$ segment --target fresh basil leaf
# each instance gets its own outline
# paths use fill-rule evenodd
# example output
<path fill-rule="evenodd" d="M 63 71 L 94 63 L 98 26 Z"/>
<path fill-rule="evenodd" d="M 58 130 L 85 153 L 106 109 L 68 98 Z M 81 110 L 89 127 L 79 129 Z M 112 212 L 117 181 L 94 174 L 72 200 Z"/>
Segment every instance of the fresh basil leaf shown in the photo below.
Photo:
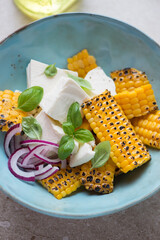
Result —
<path fill-rule="evenodd" d="M 41 101 L 43 96 L 43 88 L 38 86 L 34 86 L 32 87 L 27 89 L 20 94 L 18 100 L 18 105 L 17 109 L 19 109 L 26 112 L 30 112 L 31 111 L 37 107 Z"/>
<path fill-rule="evenodd" d="M 65 160 L 68 156 L 69 157 L 73 150 L 75 145 L 74 140 L 71 136 L 66 135 L 62 137 L 60 143 L 58 151 L 58 156 L 61 160 Z"/>
<path fill-rule="evenodd" d="M 84 91 L 88 90 L 92 90 L 92 86 L 91 86 L 90 82 L 84 79 L 73 75 L 69 73 L 68 72 L 68 76 L 74 80 L 76 83 L 77 81 L 77 83 Z"/>
<path fill-rule="evenodd" d="M 52 77 L 56 75 L 57 73 L 57 67 L 56 69 L 55 64 L 50 64 L 52 65 L 47 66 L 44 72 L 47 77 Z"/>
<path fill-rule="evenodd" d="M 78 130 L 74 132 L 74 135 L 75 139 L 79 141 L 79 142 L 86 143 L 91 141 L 95 139 L 94 138 L 92 134 L 89 130 L 83 129 L 78 129 Z"/>
<path fill-rule="evenodd" d="M 24 132 L 28 137 L 32 139 L 36 139 L 40 140 L 42 135 L 42 129 L 39 123 L 34 117 L 30 116 L 31 117 L 23 117 L 22 120 L 22 128 Z"/>
<path fill-rule="evenodd" d="M 62 126 L 63 127 L 63 131 L 66 133 L 64 134 L 73 135 L 75 129 L 71 122 L 64 122 Z"/>
<path fill-rule="evenodd" d="M 105 141 L 100 143 L 95 147 L 94 152 L 95 150 L 95 154 L 94 157 L 91 161 L 92 163 L 92 169 L 94 168 L 98 168 L 103 166 L 107 161 L 109 159 L 111 148 L 110 142 L 109 141 Z"/>
<path fill-rule="evenodd" d="M 70 107 L 68 111 L 67 120 L 67 122 L 71 122 L 75 129 L 76 128 L 77 128 L 81 126 L 82 124 L 82 117 L 80 111 L 80 106 L 78 102 L 74 102 L 76 103 L 73 103 Z"/>

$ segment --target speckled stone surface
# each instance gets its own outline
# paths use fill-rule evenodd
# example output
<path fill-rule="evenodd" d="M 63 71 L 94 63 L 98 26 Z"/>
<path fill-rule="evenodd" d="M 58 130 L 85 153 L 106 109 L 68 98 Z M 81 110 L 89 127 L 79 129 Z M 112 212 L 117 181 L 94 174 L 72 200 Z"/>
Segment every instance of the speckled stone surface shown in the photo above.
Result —
<path fill-rule="evenodd" d="M 60 240 L 88 240 L 92 239 L 99 240 L 149 240 L 160 240 L 160 191 L 152 197 L 137 205 L 121 212 L 112 215 L 85 220 L 71 220 L 48 217 L 32 211 L 25 208 L 16 203 L 0 192 L 0 240 L 11 240 L 15 239 L 20 240 L 47 240 L 51 239 Z M 68 11 L 92 12 L 105 15 L 111 17 L 124 21 L 136 27 L 147 34 L 153 39 L 160 44 L 160 34 L 159 30 L 160 22 L 160 13 L 159 15 L 160 4 L 160 0 L 111 0 L 80 0 Z M 18 11 L 13 4 L 13 0 L 0 0 L 0 40 L 4 39 L 8 35 L 17 29 L 32 21 L 31 20 Z"/>

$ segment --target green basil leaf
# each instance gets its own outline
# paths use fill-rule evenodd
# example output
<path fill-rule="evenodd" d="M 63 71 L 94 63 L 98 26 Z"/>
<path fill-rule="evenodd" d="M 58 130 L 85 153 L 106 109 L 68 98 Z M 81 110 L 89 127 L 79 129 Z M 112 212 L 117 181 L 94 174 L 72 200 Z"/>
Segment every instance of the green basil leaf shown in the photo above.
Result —
<path fill-rule="evenodd" d="M 17 109 L 19 109 L 26 112 L 30 112 L 31 111 L 37 107 L 41 101 L 43 96 L 43 88 L 38 86 L 34 86 L 32 87 L 27 89 L 20 94 L 18 100 L 18 105 Z"/>
<path fill-rule="evenodd" d="M 95 139 L 94 138 L 92 134 L 89 130 L 83 129 L 78 129 L 78 130 L 74 132 L 74 135 L 75 139 L 79 141 L 79 142 L 86 143 L 91 141 Z"/>
<path fill-rule="evenodd" d="M 67 122 L 71 122 L 75 129 L 76 128 L 77 128 L 81 126 L 82 124 L 82 117 L 80 111 L 80 106 L 78 102 L 74 102 L 76 103 L 73 103 L 70 107 L 68 111 L 67 120 Z"/>
<path fill-rule="evenodd" d="M 62 137 L 60 143 L 58 151 L 58 156 L 61 160 L 65 160 L 68 156 L 69 157 L 73 150 L 75 145 L 74 140 L 71 136 L 66 135 Z"/>
<path fill-rule="evenodd" d="M 109 159 L 111 148 L 110 142 L 109 141 L 105 141 L 100 143 L 95 147 L 94 152 L 95 150 L 95 154 L 94 157 L 91 161 L 92 163 L 92 169 L 94 168 L 98 168 L 103 166 L 107 161 Z"/>
<path fill-rule="evenodd" d="M 39 123 L 34 117 L 30 116 L 31 117 L 23 117 L 22 120 L 22 128 L 24 132 L 28 137 L 32 139 L 36 139 L 40 140 L 42 135 L 42 129 Z"/>
<path fill-rule="evenodd" d="M 47 66 L 44 72 L 47 77 L 52 77 L 56 75 L 57 73 L 57 67 L 56 69 L 55 64 L 50 64 L 52 65 Z"/>
<path fill-rule="evenodd" d="M 63 127 L 63 131 L 66 133 L 64 134 L 73 135 L 75 129 L 71 122 L 64 122 L 62 126 Z"/>
<path fill-rule="evenodd" d="M 69 73 L 68 72 L 68 76 L 73 79 L 73 80 L 77 82 L 77 83 L 84 91 L 88 90 L 92 90 L 92 86 L 91 86 L 90 82 L 84 79 L 73 75 Z"/>

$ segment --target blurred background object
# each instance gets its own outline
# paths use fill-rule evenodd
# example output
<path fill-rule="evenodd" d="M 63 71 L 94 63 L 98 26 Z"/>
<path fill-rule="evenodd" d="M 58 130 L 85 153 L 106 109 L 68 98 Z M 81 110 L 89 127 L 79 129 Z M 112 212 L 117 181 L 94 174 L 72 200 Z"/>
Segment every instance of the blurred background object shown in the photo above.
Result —
<path fill-rule="evenodd" d="M 33 19 L 38 19 L 55 14 L 61 13 L 65 11 L 68 8 L 75 2 L 78 0 L 14 0 L 15 3 L 18 8 L 24 13 Z"/>

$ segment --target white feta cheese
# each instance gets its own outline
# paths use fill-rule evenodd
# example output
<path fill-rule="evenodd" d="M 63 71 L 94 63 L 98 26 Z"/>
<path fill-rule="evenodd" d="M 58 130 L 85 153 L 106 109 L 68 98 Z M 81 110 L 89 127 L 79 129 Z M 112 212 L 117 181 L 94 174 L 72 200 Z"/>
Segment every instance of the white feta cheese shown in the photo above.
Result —
<path fill-rule="evenodd" d="M 87 143 L 83 143 L 85 144 L 80 145 L 80 147 L 77 153 L 70 156 L 70 160 L 69 163 L 70 167 L 75 167 L 83 164 L 89 161 L 93 158 L 95 153 L 92 149 L 91 145 Z"/>
<path fill-rule="evenodd" d="M 72 103 L 77 102 L 81 105 L 84 101 L 88 99 L 89 97 L 81 87 L 73 80 L 67 77 L 61 77 L 57 82 L 56 84 L 48 94 L 43 97 L 43 101 L 41 101 L 40 105 L 44 112 L 52 118 L 62 123 L 66 121 L 68 110 Z"/>
<path fill-rule="evenodd" d="M 75 72 L 63 69 L 57 68 L 57 74 L 53 77 L 47 77 L 44 73 L 45 70 L 48 65 L 32 59 L 28 65 L 26 69 L 27 77 L 27 84 L 28 88 L 34 86 L 39 86 L 43 88 L 44 92 L 44 97 L 53 89 L 58 80 L 62 77 L 66 77 L 68 76 L 67 73 L 69 73 L 75 76 L 78 76 L 77 72 Z M 42 100 L 43 102 L 43 99 Z"/>
<path fill-rule="evenodd" d="M 94 96 L 98 95 L 102 93 L 107 89 L 110 91 L 112 96 L 116 95 L 116 90 L 114 82 L 110 77 L 108 77 L 102 69 L 103 68 L 98 67 L 94 69 L 90 71 L 89 71 L 85 78 L 86 80 L 90 82 L 91 85 L 93 90 L 90 91 L 90 95 L 93 96 Z"/>
<path fill-rule="evenodd" d="M 45 113 L 46 112 L 42 111 L 36 116 L 36 120 L 40 123 L 42 130 L 42 135 L 41 140 L 49 141 L 55 143 L 59 144 L 59 143 L 61 139 L 65 134 L 63 131 L 62 126 L 61 128 L 56 122 L 51 120 Z"/>
<path fill-rule="evenodd" d="M 46 112 L 41 111 L 36 117 L 36 120 L 40 123 L 42 130 L 42 135 L 41 140 L 48 141 L 58 144 L 59 144 L 61 139 L 65 134 L 61 125 L 59 122 L 52 119 L 48 116 L 44 113 Z M 75 146 L 72 152 L 72 154 L 76 154 L 78 152 L 79 146 L 79 142 L 75 140 L 74 139 Z"/>
<path fill-rule="evenodd" d="M 75 145 L 73 150 L 71 154 L 76 154 L 78 152 L 79 148 L 79 142 L 76 140 L 74 140 Z"/>

